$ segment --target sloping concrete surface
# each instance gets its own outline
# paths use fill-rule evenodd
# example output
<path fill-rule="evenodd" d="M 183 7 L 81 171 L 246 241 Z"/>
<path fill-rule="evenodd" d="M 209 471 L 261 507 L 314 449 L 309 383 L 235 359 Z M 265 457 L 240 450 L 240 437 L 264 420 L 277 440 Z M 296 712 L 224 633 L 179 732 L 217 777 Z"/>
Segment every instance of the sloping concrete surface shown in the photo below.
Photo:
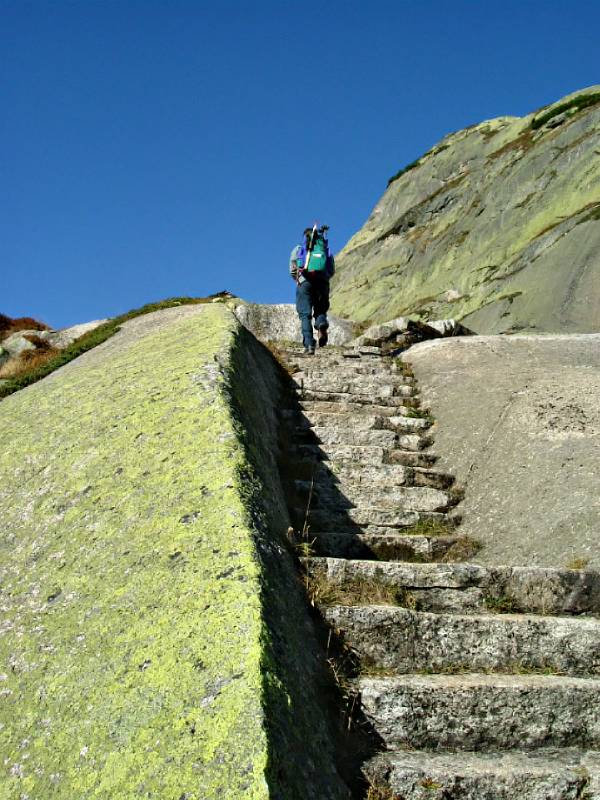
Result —
<path fill-rule="evenodd" d="M 485 336 L 429 341 L 412 346 L 402 357 L 414 366 L 425 405 L 430 407 L 436 421 L 433 429 L 438 468 L 453 472 L 466 488 L 466 498 L 458 507 L 464 519 L 461 530 L 479 540 L 484 546 L 473 561 L 489 564 L 530 564 L 559 567 L 585 559 L 590 566 L 600 567 L 600 335 Z"/>

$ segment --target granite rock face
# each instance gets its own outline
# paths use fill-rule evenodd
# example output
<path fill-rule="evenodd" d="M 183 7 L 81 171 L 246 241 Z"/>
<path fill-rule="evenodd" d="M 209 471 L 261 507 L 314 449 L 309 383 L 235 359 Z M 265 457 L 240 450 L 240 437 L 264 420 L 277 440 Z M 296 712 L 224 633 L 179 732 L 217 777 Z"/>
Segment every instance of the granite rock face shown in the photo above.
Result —
<path fill-rule="evenodd" d="M 320 708 L 313 695 L 310 631 L 290 556 L 278 537 L 288 522 L 275 479 L 266 493 L 257 472 L 267 474 L 275 390 L 266 354 L 244 347 L 241 328 L 227 307 L 209 304 L 175 308 L 131 319 L 112 338 L 38 382 L 4 399 L 0 405 L 0 584 L 3 592 L 0 608 L 0 797 L 23 800 L 150 797 L 159 798 L 326 798 L 344 800 L 349 795 L 336 773 Z M 282 641 L 287 642 L 305 682 L 292 673 Z M 249 364 L 255 381 L 235 382 Z M 260 412 L 252 431 L 244 430 L 249 414 Z"/>
<path fill-rule="evenodd" d="M 355 320 L 381 321 L 402 315 L 417 315 L 424 320 L 453 316 L 481 334 L 521 330 L 575 332 L 600 331 L 600 86 L 593 86 L 523 118 L 503 117 L 487 121 L 447 136 L 412 167 L 392 181 L 365 224 L 336 257 L 337 271 L 333 279 L 332 311 Z"/>
<path fill-rule="evenodd" d="M 419 343 L 403 354 L 419 380 L 423 400 L 437 422 L 434 427 L 441 469 L 453 472 L 467 491 L 461 507 L 464 532 L 475 537 L 485 545 L 475 559 L 487 564 L 533 564 L 562 567 L 574 561 L 599 568 L 600 509 L 597 480 L 600 455 L 600 334 L 559 336 L 496 336 L 456 338 Z"/>

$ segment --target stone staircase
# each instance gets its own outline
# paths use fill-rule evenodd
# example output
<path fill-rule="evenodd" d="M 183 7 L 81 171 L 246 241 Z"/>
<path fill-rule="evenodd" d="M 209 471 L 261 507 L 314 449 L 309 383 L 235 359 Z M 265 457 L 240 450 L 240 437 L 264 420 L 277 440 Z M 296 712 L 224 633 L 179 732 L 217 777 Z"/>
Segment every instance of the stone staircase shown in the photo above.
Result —
<path fill-rule="evenodd" d="M 367 347 L 326 348 L 309 358 L 292 349 L 283 353 L 294 387 L 288 407 L 282 410 L 286 432 L 286 472 L 295 529 L 311 598 L 357 667 L 351 679 L 361 719 L 380 751 L 361 765 L 371 800 L 600 800 L 600 670 L 600 574 L 592 571 L 533 567 L 483 566 L 467 562 L 477 550 L 477 543 L 461 535 L 456 507 L 461 495 L 454 487 L 452 476 L 435 469 L 431 418 L 419 408 L 418 388 L 409 367 L 372 343 Z"/>

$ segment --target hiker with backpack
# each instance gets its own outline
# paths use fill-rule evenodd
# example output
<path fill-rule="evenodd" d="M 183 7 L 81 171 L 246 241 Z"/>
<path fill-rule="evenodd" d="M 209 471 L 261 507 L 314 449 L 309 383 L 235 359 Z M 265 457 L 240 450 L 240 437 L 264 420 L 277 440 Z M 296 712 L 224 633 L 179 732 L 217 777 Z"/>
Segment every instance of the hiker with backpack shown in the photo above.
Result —
<path fill-rule="evenodd" d="M 327 312 L 329 308 L 329 282 L 335 270 L 334 259 L 330 252 L 327 237 L 328 226 L 315 226 L 305 229 L 303 243 L 293 248 L 290 258 L 289 267 L 291 277 L 296 281 L 296 309 L 301 322 L 304 348 L 304 353 L 314 356 L 316 343 L 313 333 L 312 319 L 314 316 L 314 329 L 318 331 L 318 343 L 320 347 L 326 346 L 328 339 L 328 327 Z"/>

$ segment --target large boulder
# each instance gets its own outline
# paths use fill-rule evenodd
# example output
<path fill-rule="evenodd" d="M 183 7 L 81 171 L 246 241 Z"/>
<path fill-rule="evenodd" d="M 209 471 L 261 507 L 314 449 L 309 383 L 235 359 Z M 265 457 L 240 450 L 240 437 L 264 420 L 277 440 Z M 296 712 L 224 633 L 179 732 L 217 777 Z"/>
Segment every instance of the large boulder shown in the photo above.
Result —
<path fill-rule="evenodd" d="M 41 338 L 46 340 L 53 347 L 59 349 L 63 349 L 69 345 L 74 341 L 85 334 L 106 323 L 109 319 L 101 319 L 85 323 L 81 323 L 64 329 L 44 331 L 39 334 Z"/>
<path fill-rule="evenodd" d="M 435 419 L 433 448 L 439 457 L 436 467 L 454 473 L 466 489 L 466 497 L 458 507 L 464 518 L 462 530 L 484 544 L 475 560 L 489 564 L 528 564 L 562 566 L 588 563 L 600 568 L 600 505 L 598 487 L 598 466 L 600 458 L 600 334 L 553 336 L 483 336 L 440 339 L 416 344 L 402 355 L 414 368 L 424 404 L 429 407 Z"/>
<path fill-rule="evenodd" d="M 2 347 L 4 352 L 8 354 L 11 359 L 19 356 L 24 352 L 28 350 L 35 350 L 36 346 L 27 337 L 27 335 L 39 335 L 40 331 L 22 331 L 11 335 L 2 341 Z"/>

